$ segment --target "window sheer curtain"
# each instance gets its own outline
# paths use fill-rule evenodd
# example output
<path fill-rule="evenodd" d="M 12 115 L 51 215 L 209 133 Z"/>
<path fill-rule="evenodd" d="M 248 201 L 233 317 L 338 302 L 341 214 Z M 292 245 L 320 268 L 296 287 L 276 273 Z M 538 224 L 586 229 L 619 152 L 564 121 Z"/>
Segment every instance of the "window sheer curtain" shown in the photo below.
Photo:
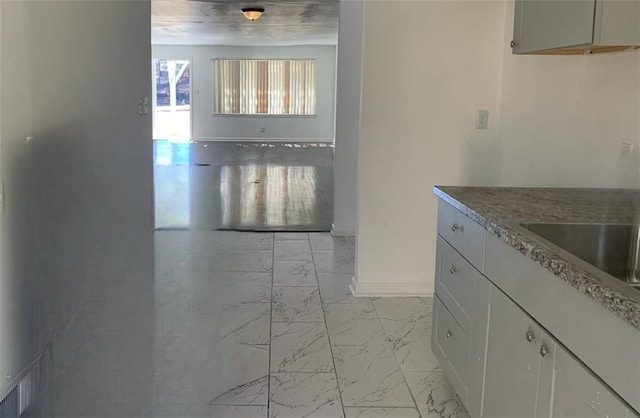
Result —
<path fill-rule="evenodd" d="M 315 60 L 237 60 L 215 59 L 214 63 L 215 93 L 215 114 L 258 114 L 281 115 L 315 115 L 316 98 L 315 85 Z"/>

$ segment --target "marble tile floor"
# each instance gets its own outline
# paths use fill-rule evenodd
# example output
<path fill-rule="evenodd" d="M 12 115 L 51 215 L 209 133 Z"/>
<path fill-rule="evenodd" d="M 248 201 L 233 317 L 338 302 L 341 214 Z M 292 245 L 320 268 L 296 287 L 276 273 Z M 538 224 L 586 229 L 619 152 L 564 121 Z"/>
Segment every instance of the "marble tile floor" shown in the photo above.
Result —
<path fill-rule="evenodd" d="M 348 289 L 354 270 L 354 240 L 325 233 L 261 233 L 218 231 L 157 231 L 156 238 L 155 321 L 156 325 L 154 400 L 153 416 L 190 416 L 259 418 L 294 417 L 467 417 L 466 413 L 430 350 L 432 300 L 428 298 L 354 298 Z"/>

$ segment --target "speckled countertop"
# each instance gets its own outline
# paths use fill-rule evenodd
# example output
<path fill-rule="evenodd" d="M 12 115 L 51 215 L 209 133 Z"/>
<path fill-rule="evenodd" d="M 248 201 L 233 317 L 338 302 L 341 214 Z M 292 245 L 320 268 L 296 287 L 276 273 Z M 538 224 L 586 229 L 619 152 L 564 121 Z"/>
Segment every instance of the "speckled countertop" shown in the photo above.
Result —
<path fill-rule="evenodd" d="M 612 283 L 576 265 L 540 240 L 533 234 L 516 226 L 522 222 L 616 223 L 632 223 L 640 212 L 640 190 L 606 189 L 519 188 L 500 188 L 437 186 L 433 188 L 435 195 L 452 205 L 496 236 L 558 277 L 597 302 L 640 331 L 640 290 L 631 288 L 620 282 Z"/>

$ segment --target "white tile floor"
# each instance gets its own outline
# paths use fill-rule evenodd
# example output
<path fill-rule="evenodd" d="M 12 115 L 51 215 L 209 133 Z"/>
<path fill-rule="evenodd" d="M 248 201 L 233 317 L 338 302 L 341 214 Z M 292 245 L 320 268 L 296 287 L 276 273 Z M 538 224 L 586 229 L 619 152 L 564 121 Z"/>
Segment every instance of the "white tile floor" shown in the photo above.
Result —
<path fill-rule="evenodd" d="M 430 349 L 432 300 L 421 298 L 354 298 L 348 288 L 354 269 L 354 240 L 346 238 L 334 238 L 324 233 L 268 233 L 160 231 L 156 233 L 155 319 L 156 325 L 155 416 L 262 417 L 467 417 L 466 413 L 439 367 Z"/>

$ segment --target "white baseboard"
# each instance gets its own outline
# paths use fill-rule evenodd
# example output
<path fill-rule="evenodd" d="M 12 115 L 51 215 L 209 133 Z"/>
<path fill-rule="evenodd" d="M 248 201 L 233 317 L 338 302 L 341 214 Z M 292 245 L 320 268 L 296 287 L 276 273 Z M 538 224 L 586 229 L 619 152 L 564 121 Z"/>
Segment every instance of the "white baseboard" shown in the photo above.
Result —
<path fill-rule="evenodd" d="M 433 284 L 427 283 L 365 283 L 357 281 L 355 277 L 354 277 L 350 286 L 350 289 L 353 295 L 357 297 L 432 297 L 434 294 Z"/>
<path fill-rule="evenodd" d="M 191 139 L 194 141 L 205 142 L 263 142 L 268 143 L 272 142 L 277 143 L 320 143 L 333 144 L 333 139 L 329 138 L 282 138 L 260 137 L 199 137 Z"/>
<path fill-rule="evenodd" d="M 331 231 L 331 235 L 336 236 L 355 236 L 356 234 L 356 230 L 355 225 L 339 225 L 333 224 L 332 227 Z"/>

